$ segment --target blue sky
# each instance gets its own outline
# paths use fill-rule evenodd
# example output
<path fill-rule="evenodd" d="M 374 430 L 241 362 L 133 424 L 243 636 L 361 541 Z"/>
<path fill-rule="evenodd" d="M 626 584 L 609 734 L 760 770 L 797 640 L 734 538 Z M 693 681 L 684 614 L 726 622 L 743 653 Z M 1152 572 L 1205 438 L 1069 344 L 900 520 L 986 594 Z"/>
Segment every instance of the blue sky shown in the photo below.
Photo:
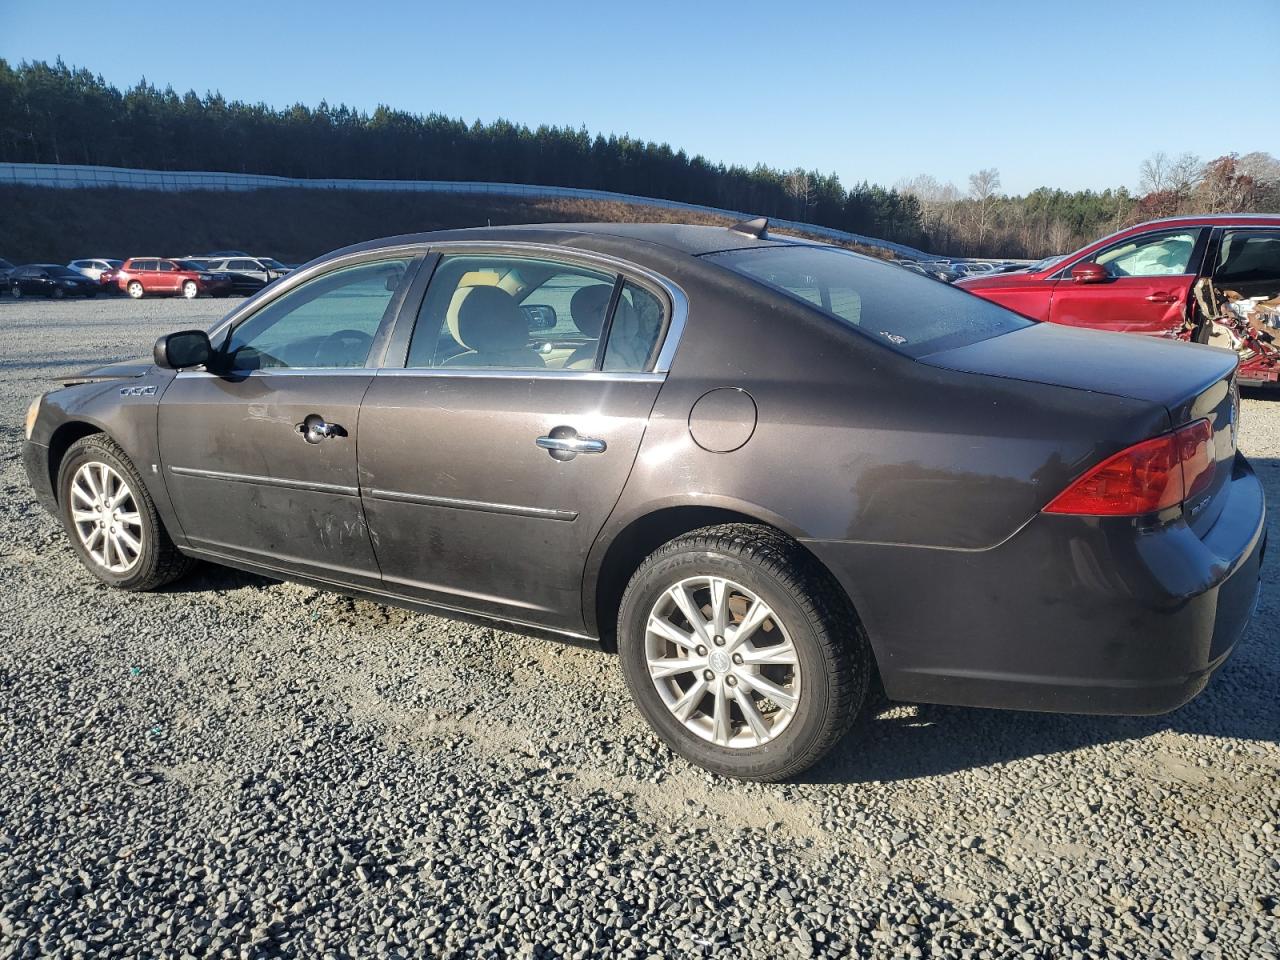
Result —
<path fill-rule="evenodd" d="M 1280 0 L 1145 3 L 883 2 L 648 0 L 644 3 L 381 0 L 160 3 L 131 30 L 130 4 L 0 0 L 0 58 L 65 60 L 126 86 L 140 79 L 279 106 L 325 99 L 371 110 L 376 104 L 474 119 L 569 125 L 663 141 L 717 161 L 834 170 L 847 185 L 865 179 L 887 185 L 921 172 L 964 185 L 969 172 L 996 166 L 1009 193 L 1049 184 L 1071 189 L 1136 183 L 1141 160 L 1156 150 L 1212 156 L 1263 149 L 1280 155 L 1280 100 L 1268 46 L 1250 40 L 1280 36 Z"/>

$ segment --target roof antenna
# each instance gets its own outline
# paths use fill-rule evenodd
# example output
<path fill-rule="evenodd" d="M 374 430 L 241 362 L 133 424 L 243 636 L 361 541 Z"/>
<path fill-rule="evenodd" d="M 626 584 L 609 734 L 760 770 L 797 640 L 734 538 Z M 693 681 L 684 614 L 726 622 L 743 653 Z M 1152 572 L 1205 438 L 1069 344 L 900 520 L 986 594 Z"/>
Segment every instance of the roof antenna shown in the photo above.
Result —
<path fill-rule="evenodd" d="M 728 228 L 730 231 L 760 239 L 767 239 L 768 217 L 759 217 L 736 223 Z"/>

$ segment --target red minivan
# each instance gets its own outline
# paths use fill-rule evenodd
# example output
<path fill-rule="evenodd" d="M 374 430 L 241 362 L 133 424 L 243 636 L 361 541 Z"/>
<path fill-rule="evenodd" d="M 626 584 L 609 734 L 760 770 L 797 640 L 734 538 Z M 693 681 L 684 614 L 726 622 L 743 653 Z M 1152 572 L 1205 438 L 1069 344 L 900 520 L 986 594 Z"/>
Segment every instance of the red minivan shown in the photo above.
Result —
<path fill-rule="evenodd" d="M 1066 256 L 1043 261 L 1022 271 L 962 279 L 956 286 L 1038 320 L 1104 330 L 1197 340 L 1236 349 L 1241 355 L 1240 382 L 1275 385 L 1280 378 L 1280 258 L 1280 216 L 1233 214 L 1178 217 L 1147 222 L 1115 233 Z"/>
<path fill-rule="evenodd" d="M 116 284 L 134 300 L 153 294 L 175 295 L 193 299 L 203 293 L 223 297 L 231 290 L 231 278 L 228 274 L 210 272 L 194 261 L 141 257 L 128 259 L 116 273 Z"/>

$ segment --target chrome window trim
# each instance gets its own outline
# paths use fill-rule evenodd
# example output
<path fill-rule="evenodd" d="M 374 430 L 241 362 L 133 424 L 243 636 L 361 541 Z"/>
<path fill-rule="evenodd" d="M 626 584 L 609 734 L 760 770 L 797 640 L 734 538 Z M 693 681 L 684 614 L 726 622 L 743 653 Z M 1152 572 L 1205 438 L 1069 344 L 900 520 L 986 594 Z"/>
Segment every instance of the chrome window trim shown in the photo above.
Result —
<path fill-rule="evenodd" d="M 355 376 L 372 377 L 378 372 L 376 368 L 363 367 L 305 367 L 271 368 L 248 371 L 235 371 L 224 375 L 211 372 L 202 367 L 180 370 L 175 376 L 179 379 L 212 378 L 235 382 L 248 378 L 267 377 L 310 376 Z"/>
<path fill-rule="evenodd" d="M 374 373 L 379 377 L 413 377 L 446 378 L 549 380 L 577 380 L 599 382 L 663 382 L 666 378 L 666 373 L 650 372 L 616 372 L 556 369 L 458 368 L 399 368 L 387 367 L 367 372 Z"/>

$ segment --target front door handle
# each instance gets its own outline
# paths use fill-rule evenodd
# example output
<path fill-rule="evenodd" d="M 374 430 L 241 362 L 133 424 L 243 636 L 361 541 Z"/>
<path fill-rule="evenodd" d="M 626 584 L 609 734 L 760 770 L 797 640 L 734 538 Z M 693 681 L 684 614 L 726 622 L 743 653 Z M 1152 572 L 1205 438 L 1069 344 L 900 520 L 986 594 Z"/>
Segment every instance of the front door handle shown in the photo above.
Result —
<path fill-rule="evenodd" d="M 535 438 L 535 445 L 546 450 L 552 458 L 561 461 L 573 460 L 578 454 L 598 454 L 606 451 L 607 445 L 603 439 L 580 437 L 572 427 L 558 426 L 550 431 L 548 435 Z"/>
<path fill-rule="evenodd" d="M 308 443 L 315 444 L 327 439 L 347 436 L 345 429 L 339 424 L 326 422 L 319 414 L 310 414 L 303 421 L 294 426 L 295 431 Z"/>
<path fill-rule="evenodd" d="M 1178 302 L 1178 296 L 1174 294 L 1162 293 L 1154 293 L 1144 297 L 1148 302 L 1157 303 L 1170 304 Z"/>

